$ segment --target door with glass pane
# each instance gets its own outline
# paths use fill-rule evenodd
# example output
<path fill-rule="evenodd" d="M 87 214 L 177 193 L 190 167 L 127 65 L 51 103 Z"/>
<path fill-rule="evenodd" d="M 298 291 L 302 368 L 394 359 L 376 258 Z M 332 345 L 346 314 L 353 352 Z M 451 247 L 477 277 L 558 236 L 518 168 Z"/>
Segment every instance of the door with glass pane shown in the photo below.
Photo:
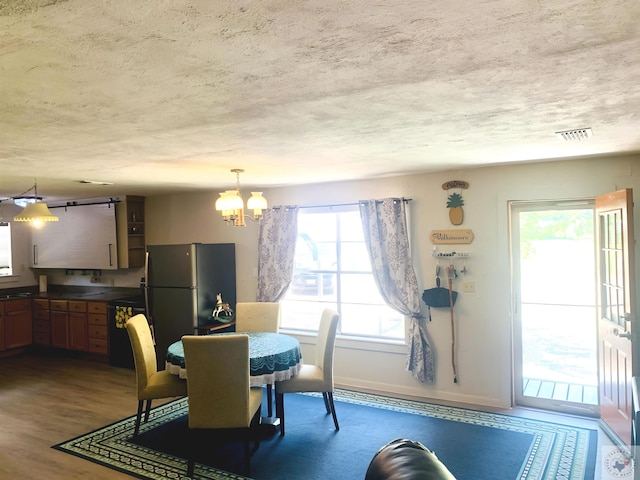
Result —
<path fill-rule="evenodd" d="M 595 240 L 594 231 L 594 210 L 593 201 L 580 201 L 566 202 L 511 203 L 511 231 L 514 332 L 514 395 L 516 404 L 566 412 L 598 416 L 598 375 Z"/>
<path fill-rule="evenodd" d="M 632 415 L 632 377 L 638 373 L 638 358 L 634 354 L 632 346 L 638 335 L 635 314 L 635 281 L 633 202 L 631 188 L 599 196 L 596 200 L 598 252 L 599 333 L 600 379 L 600 397 L 601 417 L 607 430 L 612 433 L 625 445 L 631 445 Z"/>

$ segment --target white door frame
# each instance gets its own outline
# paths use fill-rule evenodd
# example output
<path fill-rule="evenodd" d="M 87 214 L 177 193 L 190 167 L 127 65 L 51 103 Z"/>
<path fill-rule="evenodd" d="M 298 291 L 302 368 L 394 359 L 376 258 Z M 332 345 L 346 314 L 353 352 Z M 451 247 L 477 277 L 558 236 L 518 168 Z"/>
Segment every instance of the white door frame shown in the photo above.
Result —
<path fill-rule="evenodd" d="M 582 415 L 599 416 L 599 405 L 578 404 L 570 402 L 532 397 L 524 397 L 523 392 L 522 331 L 521 300 L 520 241 L 519 223 L 516 216 L 521 212 L 532 211 L 556 210 L 595 209 L 595 203 L 593 198 L 578 198 L 580 199 L 561 200 L 508 201 L 509 215 L 509 234 L 511 273 L 513 338 L 512 404 Z M 595 267 L 596 258 L 594 250 L 593 262 Z M 598 328 L 594 320 L 594 331 Z M 596 280 L 594 276 L 594 291 L 596 286 Z"/>

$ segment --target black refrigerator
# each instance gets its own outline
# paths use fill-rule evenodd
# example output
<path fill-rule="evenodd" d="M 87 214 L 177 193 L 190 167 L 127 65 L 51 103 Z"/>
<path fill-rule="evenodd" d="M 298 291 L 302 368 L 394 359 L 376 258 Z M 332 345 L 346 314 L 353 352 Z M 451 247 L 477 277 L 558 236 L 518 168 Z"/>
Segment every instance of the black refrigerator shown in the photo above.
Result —
<path fill-rule="evenodd" d="M 236 299 L 236 283 L 235 244 L 209 244 L 194 243 L 173 245 L 148 245 L 145 266 L 145 294 L 147 314 L 150 320 L 156 345 L 158 368 L 164 369 L 166 352 L 169 345 L 178 340 L 185 334 L 197 334 L 197 327 L 211 321 L 211 317 L 217 301 L 217 294 L 221 294 L 223 302 L 235 309 Z"/>

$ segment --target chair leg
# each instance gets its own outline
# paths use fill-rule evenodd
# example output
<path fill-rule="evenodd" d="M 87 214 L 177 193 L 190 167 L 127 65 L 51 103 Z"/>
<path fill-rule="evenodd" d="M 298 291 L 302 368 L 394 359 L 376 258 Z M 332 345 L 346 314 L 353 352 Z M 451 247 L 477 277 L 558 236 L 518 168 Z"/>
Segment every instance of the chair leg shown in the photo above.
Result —
<path fill-rule="evenodd" d="M 193 458 L 189 458 L 188 460 L 187 473 L 187 477 L 192 478 L 194 478 L 194 463 L 195 463 Z"/>
<path fill-rule="evenodd" d="M 326 392 L 327 396 L 334 422 L 335 428 L 337 430 L 339 430 L 339 426 L 337 416 L 333 399 L 333 393 L 331 392 Z"/>
<path fill-rule="evenodd" d="M 280 436 L 285 436 L 285 426 L 284 403 L 284 394 L 276 392 L 276 415 L 280 420 Z"/>
<path fill-rule="evenodd" d="M 331 410 L 328 398 L 328 392 L 322 392 L 322 394 L 326 410 L 327 414 L 331 413 Z"/>
<path fill-rule="evenodd" d="M 144 421 L 145 423 L 148 421 L 150 414 L 152 400 L 150 399 L 148 399 L 146 405 Z"/>
<path fill-rule="evenodd" d="M 246 476 L 250 476 L 250 441 L 249 437 L 247 437 L 244 443 L 244 471 Z"/>
<path fill-rule="evenodd" d="M 134 436 L 138 435 L 142 416 L 143 406 L 144 401 L 139 399 L 137 413 L 134 430 Z"/>
<path fill-rule="evenodd" d="M 268 417 L 272 417 L 272 395 L 273 397 L 272 390 L 272 384 L 267 384 L 266 387 L 268 411 Z"/>
<path fill-rule="evenodd" d="M 250 446 L 251 438 L 254 438 L 255 451 L 259 448 L 260 442 L 260 433 L 258 430 L 260 424 L 261 414 L 261 408 L 258 409 L 252 418 L 249 428 L 245 431 L 244 446 L 244 471 L 246 476 L 250 476 L 250 459 L 252 452 Z"/>
<path fill-rule="evenodd" d="M 249 434 L 254 436 L 254 442 L 255 450 L 259 449 L 260 443 L 260 435 L 259 428 L 261 420 L 261 409 L 258 409 L 252 419 Z"/>

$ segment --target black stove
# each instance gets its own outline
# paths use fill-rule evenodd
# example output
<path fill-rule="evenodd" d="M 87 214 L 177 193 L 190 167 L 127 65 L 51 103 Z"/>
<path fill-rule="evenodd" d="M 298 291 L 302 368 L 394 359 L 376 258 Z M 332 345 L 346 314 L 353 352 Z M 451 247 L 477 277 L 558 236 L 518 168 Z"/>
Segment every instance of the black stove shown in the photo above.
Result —
<path fill-rule="evenodd" d="M 132 349 L 125 325 L 126 320 L 132 316 L 140 313 L 146 314 L 144 296 L 136 296 L 134 297 L 127 297 L 110 301 L 108 305 L 109 315 L 109 331 L 110 335 L 109 362 L 112 366 L 135 369 L 135 366 Z"/>

